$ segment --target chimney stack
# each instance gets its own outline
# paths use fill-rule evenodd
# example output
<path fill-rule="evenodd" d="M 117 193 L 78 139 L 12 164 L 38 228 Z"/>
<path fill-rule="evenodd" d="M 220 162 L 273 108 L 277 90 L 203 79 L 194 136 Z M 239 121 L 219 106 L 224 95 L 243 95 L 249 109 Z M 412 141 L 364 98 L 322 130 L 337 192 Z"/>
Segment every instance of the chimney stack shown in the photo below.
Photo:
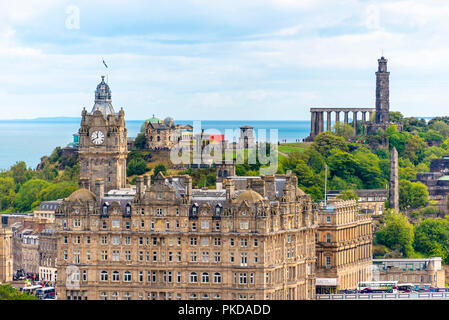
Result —
<path fill-rule="evenodd" d="M 144 184 L 146 187 L 146 191 L 148 191 L 150 187 L 151 183 L 151 175 L 147 174 L 145 175 L 144 176 Z"/>
<path fill-rule="evenodd" d="M 94 192 L 96 196 L 98 201 L 102 201 L 101 200 L 104 196 L 104 180 L 100 178 L 97 178 L 95 182 L 95 192 Z"/>
<path fill-rule="evenodd" d="M 227 200 L 231 200 L 234 198 L 235 192 L 235 184 L 233 180 L 229 179 L 225 179 L 223 182 L 225 186 L 226 192 L 226 198 Z"/>
<path fill-rule="evenodd" d="M 142 199 L 144 194 L 144 178 L 142 176 L 138 176 L 136 179 L 136 196 L 137 194 L 139 198 Z"/>

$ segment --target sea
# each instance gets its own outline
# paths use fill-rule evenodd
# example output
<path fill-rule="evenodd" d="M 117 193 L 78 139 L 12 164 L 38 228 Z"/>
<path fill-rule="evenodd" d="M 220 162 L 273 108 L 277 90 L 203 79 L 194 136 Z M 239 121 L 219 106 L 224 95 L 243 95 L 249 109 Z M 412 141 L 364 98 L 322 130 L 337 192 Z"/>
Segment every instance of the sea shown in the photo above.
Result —
<path fill-rule="evenodd" d="M 7 170 L 18 161 L 24 161 L 28 167 L 35 168 L 40 162 L 41 157 L 50 155 L 56 146 L 64 147 L 73 142 L 73 134 L 77 133 L 80 126 L 81 118 L 63 118 L 43 118 L 19 120 L 0 120 L 0 170 Z M 226 130 L 238 130 L 241 126 L 248 125 L 253 127 L 256 137 L 265 133 L 268 141 L 270 140 L 270 134 L 276 134 L 279 142 L 297 142 L 308 136 L 310 132 L 310 120 L 286 121 L 265 121 L 243 120 L 236 121 L 202 120 L 200 123 L 202 129 L 211 134 L 225 134 L 226 139 Z M 139 132 L 145 120 L 126 120 L 126 126 L 128 133 L 128 137 L 135 137 Z M 186 124 L 195 125 L 195 132 L 198 128 L 197 121 L 189 120 L 177 120 L 176 124 Z"/>

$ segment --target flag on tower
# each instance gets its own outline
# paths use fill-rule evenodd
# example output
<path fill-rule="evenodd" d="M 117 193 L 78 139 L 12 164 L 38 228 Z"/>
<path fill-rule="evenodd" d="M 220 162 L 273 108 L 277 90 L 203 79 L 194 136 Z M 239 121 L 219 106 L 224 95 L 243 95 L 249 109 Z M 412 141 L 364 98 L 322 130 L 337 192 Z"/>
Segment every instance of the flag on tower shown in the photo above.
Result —
<path fill-rule="evenodd" d="M 104 64 L 106 68 L 108 68 L 107 64 L 105 62 L 103 58 L 103 64 Z"/>

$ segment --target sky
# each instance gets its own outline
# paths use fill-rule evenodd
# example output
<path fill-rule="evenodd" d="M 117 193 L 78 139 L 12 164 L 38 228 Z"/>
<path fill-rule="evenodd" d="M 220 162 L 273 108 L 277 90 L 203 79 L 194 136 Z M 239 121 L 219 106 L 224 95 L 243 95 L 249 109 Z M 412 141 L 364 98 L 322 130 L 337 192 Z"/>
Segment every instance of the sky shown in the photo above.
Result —
<path fill-rule="evenodd" d="M 0 5 L 0 119 L 48 117 L 79 117 L 83 107 L 90 111 L 94 103 L 94 92 L 102 74 L 106 75 L 112 91 L 112 103 L 117 112 L 123 106 L 126 118 L 135 120 L 148 119 L 154 114 L 160 118 L 170 117 L 183 120 L 310 120 L 309 107 L 375 107 L 375 74 L 378 58 L 383 54 L 388 60 L 390 75 L 390 109 L 408 116 L 429 116 L 447 115 L 449 96 L 449 1 L 427 0 L 372 1 L 368 0 L 169 0 L 152 1 L 120 0 L 39 0 L 1 0 Z"/>

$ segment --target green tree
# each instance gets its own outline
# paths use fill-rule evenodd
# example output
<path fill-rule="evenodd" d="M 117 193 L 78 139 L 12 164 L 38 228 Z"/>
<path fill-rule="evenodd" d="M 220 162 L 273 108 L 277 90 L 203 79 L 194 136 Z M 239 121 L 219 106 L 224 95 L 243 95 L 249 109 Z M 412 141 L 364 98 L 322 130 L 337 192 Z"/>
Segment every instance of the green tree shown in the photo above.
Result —
<path fill-rule="evenodd" d="M 127 166 L 127 176 L 138 175 L 144 174 L 144 173 L 148 171 L 146 163 L 144 159 L 137 157 L 131 160 L 130 160 Z"/>
<path fill-rule="evenodd" d="M 146 139 L 144 133 L 139 133 L 135 139 L 134 144 L 135 148 L 140 149 L 140 150 L 145 149 L 146 143 Z"/>
<path fill-rule="evenodd" d="M 71 194 L 78 189 L 78 185 L 74 182 L 68 181 L 62 181 L 64 182 L 54 183 L 45 188 L 41 190 L 38 197 L 40 201 L 48 201 L 55 200 L 68 197 Z"/>
<path fill-rule="evenodd" d="M 426 186 L 420 182 L 411 182 L 407 180 L 399 180 L 399 207 L 402 209 L 407 209 L 411 208 L 411 209 L 423 207 L 427 204 L 429 194 Z"/>
<path fill-rule="evenodd" d="M 154 179 L 159 172 L 163 172 L 161 173 L 165 175 L 167 174 L 167 170 L 165 166 L 162 164 L 160 164 L 156 166 L 155 167 L 153 171 L 152 179 Z"/>
<path fill-rule="evenodd" d="M 405 146 L 403 154 L 403 157 L 409 158 L 411 162 L 415 165 L 416 165 L 420 162 L 421 162 L 424 157 L 424 149 L 426 146 L 424 139 L 416 135 L 411 135 L 407 140 Z"/>
<path fill-rule="evenodd" d="M 354 128 L 350 125 L 342 122 L 338 122 L 333 126 L 334 132 L 334 134 L 337 136 L 342 137 L 347 141 L 351 138 L 355 137 L 354 136 Z"/>
<path fill-rule="evenodd" d="M 22 212 L 28 212 L 32 210 L 39 205 L 40 201 L 38 196 L 41 191 L 50 185 L 50 183 L 44 180 L 36 179 L 31 179 L 22 185 L 16 197 L 16 209 Z"/>
<path fill-rule="evenodd" d="M 415 226 L 415 238 L 413 243 L 415 250 L 424 254 L 427 256 L 440 256 L 446 265 L 449 263 L 449 222 L 447 218 L 443 219 L 430 218 L 422 221 L 419 225 Z"/>
<path fill-rule="evenodd" d="M 436 121 L 429 124 L 429 127 L 434 130 L 441 134 L 444 138 L 448 137 L 449 133 L 449 126 L 446 122 L 439 120 L 440 121 Z"/>
<path fill-rule="evenodd" d="M 27 170 L 25 162 L 21 161 L 22 162 L 18 162 L 10 168 L 10 171 L 16 185 L 18 187 L 24 183 L 29 179 L 28 174 L 28 170 Z"/>
<path fill-rule="evenodd" d="M 5 285 L 0 285 L 0 300 L 39 300 L 36 296 L 28 294 L 29 293 L 23 293 L 18 290 L 14 288 L 9 284 L 3 284 Z"/>
<path fill-rule="evenodd" d="M 390 121 L 397 123 L 401 123 L 404 117 L 403 117 L 402 113 L 398 112 L 390 111 L 389 114 Z"/>
<path fill-rule="evenodd" d="M 356 158 L 352 154 L 336 149 L 331 151 L 327 161 L 332 175 L 338 176 L 346 180 L 348 178 L 355 175 L 358 165 Z"/>
<path fill-rule="evenodd" d="M 0 177 L 0 212 L 5 211 L 9 211 L 8 208 L 12 208 L 14 205 L 15 195 L 16 197 L 15 191 L 16 187 L 15 186 L 14 179 L 11 177 L 6 177 L 4 178 Z"/>
<path fill-rule="evenodd" d="M 413 227 L 408 221 L 406 217 L 399 213 L 393 212 L 385 214 L 384 222 L 381 226 L 379 230 L 376 234 L 376 244 L 382 244 L 393 250 L 397 250 L 401 252 L 405 257 L 412 255 L 414 251 L 413 249 L 414 233 Z"/>
<path fill-rule="evenodd" d="M 335 135 L 328 131 L 326 131 L 319 134 L 315 137 L 313 142 L 311 146 L 314 150 L 318 151 L 323 157 L 327 158 L 330 154 L 332 149 L 336 149 L 345 152 L 349 152 L 348 146 L 344 139 L 344 138 Z"/>

